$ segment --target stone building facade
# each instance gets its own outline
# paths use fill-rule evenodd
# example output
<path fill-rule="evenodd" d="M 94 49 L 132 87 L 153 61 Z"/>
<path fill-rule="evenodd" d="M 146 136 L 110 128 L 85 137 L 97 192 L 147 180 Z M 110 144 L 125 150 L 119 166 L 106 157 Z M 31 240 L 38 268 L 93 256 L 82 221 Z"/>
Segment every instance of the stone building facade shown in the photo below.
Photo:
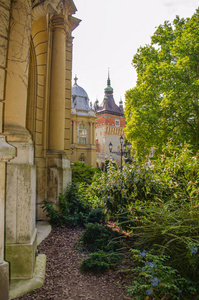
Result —
<path fill-rule="evenodd" d="M 45 215 L 41 207 L 41 202 L 45 197 L 55 202 L 60 192 L 64 191 L 71 178 L 70 164 L 71 142 L 71 80 L 72 58 L 72 32 L 78 25 L 80 21 L 72 15 L 77 11 L 73 0 L 0 0 L 0 299 L 8 299 L 8 289 L 9 279 L 23 278 L 27 279 L 32 277 L 34 269 L 36 256 L 36 239 L 37 233 L 35 224 L 36 218 L 40 220 L 45 219 Z"/>
<path fill-rule="evenodd" d="M 71 135 L 72 135 L 71 142 L 71 160 L 74 162 L 81 161 L 94 167 L 96 167 L 96 154 L 95 133 L 96 119 L 96 115 L 89 100 L 88 96 L 85 90 L 77 84 L 77 77 L 75 77 L 75 83 L 72 88 L 71 109 L 71 122 L 72 126 Z"/>
<path fill-rule="evenodd" d="M 120 143 L 119 138 L 124 135 L 125 119 L 123 111 L 123 105 L 121 99 L 119 105 L 120 106 L 116 105 L 113 95 L 113 89 L 111 86 L 110 78 L 108 74 L 107 85 L 104 91 L 105 91 L 104 99 L 101 105 L 98 104 L 98 100 L 96 101 L 94 106 L 96 113 L 97 117 L 96 124 L 96 136 L 97 158 L 97 166 L 103 169 L 107 159 L 112 158 L 120 166 L 121 162 L 120 156 L 114 153 L 111 154 L 109 150 L 109 143 L 111 142 L 113 146 L 113 152 L 117 152 L 119 154 L 120 148 Z"/>

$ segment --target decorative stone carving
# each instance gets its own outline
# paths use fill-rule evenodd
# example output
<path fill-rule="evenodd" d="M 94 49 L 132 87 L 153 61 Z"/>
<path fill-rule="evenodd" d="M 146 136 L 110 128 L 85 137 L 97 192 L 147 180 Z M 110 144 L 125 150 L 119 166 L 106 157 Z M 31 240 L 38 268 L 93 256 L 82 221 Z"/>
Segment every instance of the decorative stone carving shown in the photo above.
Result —
<path fill-rule="evenodd" d="M 63 1 L 64 0 L 47 0 L 41 3 L 34 4 L 32 12 L 32 17 L 34 22 L 35 21 L 41 17 L 44 16 L 49 13 L 50 14 L 54 15 L 63 14 L 61 15 L 65 14 L 65 7 Z"/>

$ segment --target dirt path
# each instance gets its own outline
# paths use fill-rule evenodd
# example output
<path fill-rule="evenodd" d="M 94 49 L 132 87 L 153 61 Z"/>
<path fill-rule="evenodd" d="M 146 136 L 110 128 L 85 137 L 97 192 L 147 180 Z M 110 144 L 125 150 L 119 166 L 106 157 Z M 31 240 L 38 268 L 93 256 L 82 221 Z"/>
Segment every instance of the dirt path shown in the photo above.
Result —
<path fill-rule="evenodd" d="M 87 300 L 120 300 L 131 299 L 126 295 L 124 283 L 122 286 L 122 283 L 121 277 L 117 275 L 114 271 L 109 271 L 103 275 L 94 275 L 82 273 L 78 270 L 81 264 L 81 260 L 86 256 L 78 252 L 74 247 L 74 245 L 84 230 L 80 228 L 53 228 L 50 234 L 38 247 L 40 253 L 45 253 L 47 257 L 46 277 L 44 285 L 40 288 L 30 292 L 16 299 L 34 299 L 41 300 L 39 299 L 80 300 L 78 299 Z"/>

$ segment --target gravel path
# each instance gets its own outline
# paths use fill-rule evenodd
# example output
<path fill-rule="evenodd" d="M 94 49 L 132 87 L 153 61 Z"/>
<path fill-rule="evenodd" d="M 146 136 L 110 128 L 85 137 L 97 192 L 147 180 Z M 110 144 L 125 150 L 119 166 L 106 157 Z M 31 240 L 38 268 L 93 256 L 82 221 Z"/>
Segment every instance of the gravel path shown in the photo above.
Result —
<path fill-rule="evenodd" d="M 83 228 L 62 228 L 54 227 L 49 235 L 38 247 L 40 253 L 45 253 L 47 256 L 47 262 L 45 283 L 42 287 L 28 293 L 16 299 L 39 299 L 80 300 L 121 300 L 130 299 L 126 294 L 125 289 L 125 285 L 122 281 L 122 278 L 112 270 L 109 271 L 102 275 L 93 275 L 86 273 L 82 273 L 78 270 L 81 264 L 81 260 L 86 256 L 74 248 L 74 245 L 83 232 Z"/>

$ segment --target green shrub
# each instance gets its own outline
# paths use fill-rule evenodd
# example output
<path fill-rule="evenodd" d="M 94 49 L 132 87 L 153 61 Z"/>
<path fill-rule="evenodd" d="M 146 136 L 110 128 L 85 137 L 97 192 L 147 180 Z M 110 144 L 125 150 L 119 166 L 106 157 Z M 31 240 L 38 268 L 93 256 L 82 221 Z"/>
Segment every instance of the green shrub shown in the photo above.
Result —
<path fill-rule="evenodd" d="M 138 166 L 134 164 L 132 165 L 125 165 L 122 172 L 119 170 L 115 170 L 114 166 L 110 165 L 106 173 L 102 173 L 100 177 L 96 178 L 92 183 L 88 189 L 88 196 L 98 198 L 104 205 L 106 211 L 114 220 L 118 220 L 123 227 L 123 229 L 128 229 L 129 226 L 132 226 L 132 218 L 131 213 L 129 210 L 129 205 L 139 200 L 144 201 L 151 201 L 155 199 L 157 194 L 161 194 L 161 186 L 158 181 L 154 178 L 152 171 L 148 165 Z"/>
<path fill-rule="evenodd" d="M 180 276 L 179 272 L 172 267 L 167 265 L 167 261 L 168 257 L 164 256 L 158 256 L 146 251 L 142 251 L 131 249 L 131 259 L 135 267 L 127 271 L 131 271 L 133 281 L 131 286 L 126 291 L 134 297 L 132 299 L 140 300 L 147 299 L 171 299 L 169 300 L 178 299 L 183 299 L 185 300 L 190 299 L 194 299 L 193 297 L 196 291 L 194 283 Z"/>
<path fill-rule="evenodd" d="M 97 250 L 99 251 L 92 253 L 86 258 L 82 261 L 81 270 L 83 271 L 97 273 L 102 273 L 109 269 L 109 268 L 113 266 L 122 258 L 121 254 L 120 254 L 113 252 L 105 252 L 101 250 Z"/>
<path fill-rule="evenodd" d="M 191 253 L 192 249 L 199 247 L 199 207 L 194 205 L 194 207 L 189 204 L 184 205 L 179 208 L 177 204 L 170 201 L 169 203 L 155 204 L 139 206 L 138 208 L 141 212 L 139 216 L 136 214 L 137 221 L 142 225 L 134 228 L 134 235 L 135 239 L 134 244 L 138 249 L 147 249 L 145 250 L 153 249 L 158 254 L 165 254 L 171 258 L 167 262 L 179 271 L 181 275 L 190 279 L 190 280 L 197 281 L 199 276 L 199 260 L 198 253 Z"/>
<path fill-rule="evenodd" d="M 55 205 L 47 200 L 43 200 L 43 210 L 47 212 L 47 217 L 49 218 L 49 222 L 54 225 L 61 226 L 81 226 L 85 225 L 87 219 L 89 214 L 92 211 L 91 207 L 84 197 L 82 197 L 81 191 L 83 192 L 83 190 L 79 189 L 79 185 L 71 184 L 68 188 L 65 194 L 60 194 L 58 200 L 58 202 L 55 207 Z"/>
<path fill-rule="evenodd" d="M 105 223 L 106 215 L 104 212 L 104 209 L 99 207 L 98 207 L 94 209 L 89 213 L 87 220 L 87 223 L 100 223 L 104 224 Z"/>
<path fill-rule="evenodd" d="M 102 250 L 106 252 L 113 251 L 117 251 L 120 247 L 120 235 L 118 232 L 114 231 L 110 228 L 99 224 L 94 224 L 90 223 L 86 225 L 86 229 L 83 233 L 80 239 L 80 242 L 82 242 L 85 248 L 91 252 L 95 252 L 98 250 Z"/>
<path fill-rule="evenodd" d="M 90 165 L 86 165 L 85 163 L 79 162 L 74 162 L 72 165 L 72 182 L 75 183 L 91 184 L 92 182 L 93 177 L 95 173 L 99 173 L 101 172 L 99 168 L 95 168 Z"/>

